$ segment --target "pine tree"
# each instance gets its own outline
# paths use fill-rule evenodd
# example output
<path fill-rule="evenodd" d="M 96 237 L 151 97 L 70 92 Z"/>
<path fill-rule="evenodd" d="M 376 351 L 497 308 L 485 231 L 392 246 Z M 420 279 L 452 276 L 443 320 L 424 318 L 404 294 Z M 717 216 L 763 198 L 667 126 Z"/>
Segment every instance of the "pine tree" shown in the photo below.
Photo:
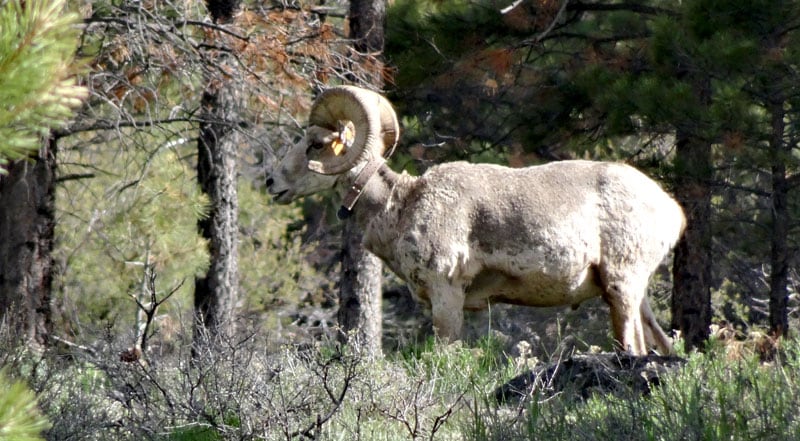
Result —
<path fill-rule="evenodd" d="M 47 137 L 50 128 L 62 126 L 71 118 L 73 110 L 86 96 L 87 90 L 76 83 L 74 57 L 77 44 L 77 32 L 72 26 L 76 20 L 77 15 L 64 13 L 65 0 L 48 1 L 42 0 L 27 1 L 11 0 L 0 4 L 0 102 L 4 104 L 0 110 L 0 139 L 4 140 L 0 146 L 0 174 L 5 173 L 3 166 L 9 160 L 21 159 L 40 147 L 42 137 Z"/>
<path fill-rule="evenodd" d="M 210 265 L 206 275 L 195 279 L 195 312 L 196 318 L 195 343 L 201 343 L 203 339 L 232 336 L 234 329 L 234 308 L 237 302 L 239 285 L 238 246 L 237 137 L 236 128 L 238 124 L 242 92 L 236 89 L 237 84 L 229 79 L 238 75 L 236 61 L 225 55 L 223 51 L 211 50 L 208 56 L 224 70 L 224 75 L 215 75 L 210 69 L 204 78 L 206 86 L 201 101 L 201 118 L 197 168 L 200 186 L 211 202 L 209 216 L 200 220 L 198 225 L 203 235 L 209 242 Z M 232 21 L 233 15 L 238 9 L 238 1 L 208 0 L 207 6 L 215 23 L 220 25 Z M 215 47 L 214 36 L 223 37 L 220 32 L 209 32 L 209 47 Z"/>
<path fill-rule="evenodd" d="M 365 249 L 362 243 L 363 233 L 356 223 L 355 217 L 346 220 L 343 231 L 342 270 L 339 299 L 338 321 L 344 337 L 353 332 L 357 342 L 372 356 L 382 356 L 382 263 L 379 258 Z M 383 80 L 383 65 L 382 60 L 386 7 L 386 0 L 351 0 L 349 14 L 350 24 L 350 35 L 356 52 L 364 55 L 364 60 L 356 60 L 366 64 L 363 68 L 366 72 L 368 80 L 364 86 L 381 88 Z"/>
<path fill-rule="evenodd" d="M 78 43 L 76 30 L 72 26 L 76 18 L 73 14 L 64 14 L 65 2 L 41 0 L 25 1 L 13 0 L 0 4 L 0 137 L 0 269 L 0 321 L 12 325 L 25 342 L 38 346 L 46 344 L 52 327 L 51 298 L 55 212 L 55 165 L 56 141 L 49 133 L 50 129 L 64 125 L 86 94 L 86 89 L 75 84 L 73 58 Z"/>
<path fill-rule="evenodd" d="M 0 396 L 0 439 L 19 441 L 33 441 L 42 440 L 40 433 L 50 427 L 49 421 L 42 415 L 37 407 L 36 396 L 20 381 L 13 382 L 8 379 L 4 372 L 0 371 L 0 388 L 3 392 Z"/>
<path fill-rule="evenodd" d="M 755 155 L 764 157 L 762 173 L 768 176 L 768 218 L 765 222 L 769 246 L 769 275 L 768 289 L 770 333 L 777 337 L 789 334 L 788 305 L 791 266 L 797 255 L 796 227 L 791 219 L 798 214 L 797 197 L 792 197 L 800 179 L 796 151 L 798 140 L 797 126 L 800 120 L 797 104 L 800 97 L 799 75 L 794 67 L 800 48 L 800 33 L 796 30 L 800 21 L 800 4 L 793 1 L 756 1 L 741 5 L 728 19 L 730 28 L 734 30 L 740 46 L 746 47 L 750 56 L 740 64 L 744 81 L 740 92 L 758 108 L 763 109 L 761 122 L 749 134 L 752 145 L 759 150 Z"/>
<path fill-rule="evenodd" d="M 89 337 L 94 324 L 107 324 L 114 334 L 130 329 L 131 312 L 137 305 L 129 300 L 140 290 L 141 268 L 149 262 L 158 275 L 158 291 L 168 292 L 183 280 L 204 279 L 211 273 L 208 253 L 220 249 L 198 237 L 198 217 L 207 216 L 201 226 L 214 226 L 213 206 L 193 209 L 201 199 L 188 182 L 220 176 L 220 156 L 197 156 L 219 147 L 236 156 L 236 174 L 226 168 L 228 189 L 238 184 L 237 201 L 246 198 L 238 224 L 227 221 L 229 236 L 239 247 L 239 283 L 227 283 L 240 294 L 234 299 L 224 295 L 216 299 L 262 314 L 270 324 L 286 324 L 278 313 L 312 297 L 310 309 L 330 300 L 328 274 L 320 274 L 311 259 L 304 261 L 300 229 L 294 223 L 286 233 L 285 218 L 299 216 L 297 207 L 275 207 L 263 190 L 263 176 L 277 154 L 297 138 L 312 101 L 313 90 L 349 68 L 353 50 L 342 31 L 344 13 L 335 8 L 276 4 L 240 8 L 229 22 L 208 20 L 209 10 L 202 2 L 146 2 L 124 0 L 119 2 L 92 2 L 93 9 L 84 9 L 81 55 L 90 67 L 86 82 L 93 90 L 76 123 L 60 131 L 59 200 L 57 305 L 71 313 L 59 316 L 69 333 Z M 187 283 L 161 310 L 160 318 L 167 322 L 194 315 L 191 283 Z M 163 192 L 149 193 L 151 184 L 168 176 L 183 187 L 162 187 Z M 215 12 L 225 12 L 236 2 L 221 2 Z M 176 168 L 165 166 L 159 158 L 174 158 Z M 221 204 L 233 202 L 221 192 Z M 213 298 L 207 309 L 214 310 Z"/>

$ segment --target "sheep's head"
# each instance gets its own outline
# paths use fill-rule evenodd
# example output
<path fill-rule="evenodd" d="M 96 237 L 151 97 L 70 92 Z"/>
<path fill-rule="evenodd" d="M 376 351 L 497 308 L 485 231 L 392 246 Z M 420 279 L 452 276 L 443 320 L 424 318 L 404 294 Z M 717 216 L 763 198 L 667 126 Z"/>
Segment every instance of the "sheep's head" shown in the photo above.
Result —
<path fill-rule="evenodd" d="M 297 144 L 289 148 L 283 158 L 276 164 L 267 180 L 268 189 L 278 203 L 288 203 L 297 198 L 331 188 L 338 182 L 340 177 L 372 158 L 377 158 L 386 153 L 387 147 L 392 150 L 399 137 L 399 126 L 395 113 L 387 99 L 374 92 L 351 86 L 341 86 L 328 89 L 322 93 L 313 104 L 305 137 Z"/>

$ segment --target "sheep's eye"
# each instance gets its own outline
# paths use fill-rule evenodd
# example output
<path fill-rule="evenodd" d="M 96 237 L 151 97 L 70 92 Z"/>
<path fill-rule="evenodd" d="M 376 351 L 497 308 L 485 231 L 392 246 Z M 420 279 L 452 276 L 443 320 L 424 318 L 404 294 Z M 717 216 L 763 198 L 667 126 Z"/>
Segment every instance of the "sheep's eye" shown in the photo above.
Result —
<path fill-rule="evenodd" d="M 309 145 L 308 149 L 307 150 L 307 154 L 313 150 L 321 150 L 324 146 L 324 144 L 318 141 L 312 141 Z"/>

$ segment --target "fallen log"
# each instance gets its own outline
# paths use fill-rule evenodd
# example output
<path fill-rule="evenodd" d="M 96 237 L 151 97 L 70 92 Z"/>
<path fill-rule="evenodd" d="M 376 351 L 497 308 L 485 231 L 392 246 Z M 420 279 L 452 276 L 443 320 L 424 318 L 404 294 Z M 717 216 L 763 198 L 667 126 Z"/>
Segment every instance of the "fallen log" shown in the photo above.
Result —
<path fill-rule="evenodd" d="M 540 397 L 546 398 L 559 394 L 570 394 L 578 398 L 585 399 L 597 393 L 606 394 L 635 394 L 648 395 L 653 387 L 661 384 L 662 378 L 666 373 L 678 370 L 687 362 L 682 357 L 654 355 L 636 356 L 623 353 L 599 353 L 597 354 L 576 354 L 566 358 L 538 365 L 530 371 L 516 377 L 496 389 L 494 393 L 495 399 L 499 402 L 515 401 L 536 394 Z"/>

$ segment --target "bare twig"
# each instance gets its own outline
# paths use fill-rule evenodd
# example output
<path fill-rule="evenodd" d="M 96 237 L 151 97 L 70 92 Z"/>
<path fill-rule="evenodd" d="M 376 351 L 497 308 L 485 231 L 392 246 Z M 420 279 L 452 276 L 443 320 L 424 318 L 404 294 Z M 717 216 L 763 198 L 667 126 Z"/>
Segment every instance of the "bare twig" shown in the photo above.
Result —
<path fill-rule="evenodd" d="M 148 341 L 158 308 L 169 299 L 183 286 L 185 279 L 182 280 L 165 295 L 159 299 L 157 293 L 156 284 L 157 274 L 150 262 L 150 250 L 148 245 L 146 249 L 144 262 L 141 263 L 143 267 L 142 277 L 139 291 L 135 294 L 131 295 L 137 306 L 136 321 L 136 340 L 134 346 L 125 351 L 120 357 L 125 361 L 137 361 L 143 358 L 147 348 Z"/>
<path fill-rule="evenodd" d="M 94 357 L 98 354 L 93 348 L 75 343 L 59 337 L 55 335 L 52 335 L 49 337 L 55 341 L 65 345 L 71 348 L 79 350 L 86 353 L 91 356 Z"/>
<path fill-rule="evenodd" d="M 318 365 L 317 375 L 322 381 L 322 385 L 332 404 L 324 414 L 317 414 L 313 423 L 303 429 L 299 429 L 289 434 L 288 438 L 295 438 L 301 436 L 310 439 L 316 439 L 319 432 L 322 426 L 333 417 L 340 408 L 349 389 L 356 375 L 357 358 L 351 357 L 347 357 L 337 354 L 336 356 L 329 358 Z M 344 375 L 342 379 L 342 384 L 337 392 L 332 389 L 330 371 L 337 365 L 341 365 L 344 370 Z"/>
<path fill-rule="evenodd" d="M 561 5 L 557 13 L 553 19 L 550 24 L 545 30 L 535 37 L 535 40 L 537 43 L 542 41 L 548 34 L 550 34 L 557 24 L 561 19 L 567 7 L 569 0 L 563 0 Z"/>

